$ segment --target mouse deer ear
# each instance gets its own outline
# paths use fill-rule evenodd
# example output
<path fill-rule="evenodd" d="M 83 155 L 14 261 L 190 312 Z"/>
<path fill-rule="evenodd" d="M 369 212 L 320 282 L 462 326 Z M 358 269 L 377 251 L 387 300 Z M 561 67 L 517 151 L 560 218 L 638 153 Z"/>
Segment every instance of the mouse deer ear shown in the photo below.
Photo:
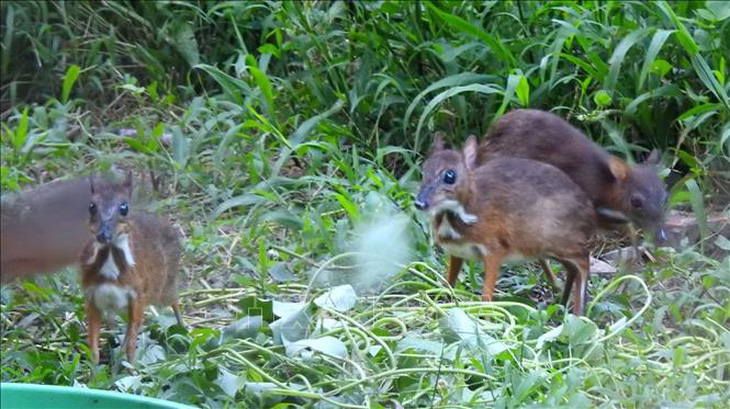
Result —
<path fill-rule="evenodd" d="M 463 152 L 466 168 L 470 170 L 475 168 L 476 164 L 478 149 L 478 145 L 476 137 L 474 135 L 470 135 L 467 139 L 464 145 Z"/>
<path fill-rule="evenodd" d="M 643 163 L 649 165 L 655 165 L 659 164 L 661 157 L 659 150 L 655 149 L 653 149 L 650 154 Z"/>
<path fill-rule="evenodd" d="M 444 149 L 445 147 L 445 137 L 446 137 L 445 133 L 441 131 L 438 131 L 434 133 L 433 140 L 433 151 L 439 151 Z"/>
<path fill-rule="evenodd" d="M 126 174 L 125 179 L 122 184 L 123 190 L 124 188 L 127 194 L 127 195 L 131 195 L 133 183 L 133 175 L 131 170 L 128 170 Z"/>
<path fill-rule="evenodd" d="M 609 169 L 611 173 L 617 180 L 622 181 L 626 179 L 628 171 L 628 165 L 621 159 L 614 156 L 611 156 L 608 161 Z"/>

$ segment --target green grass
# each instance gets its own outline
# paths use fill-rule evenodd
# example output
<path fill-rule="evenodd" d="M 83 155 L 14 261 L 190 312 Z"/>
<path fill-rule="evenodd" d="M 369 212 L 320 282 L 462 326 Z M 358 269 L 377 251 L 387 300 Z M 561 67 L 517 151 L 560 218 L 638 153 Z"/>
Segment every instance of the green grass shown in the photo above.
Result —
<path fill-rule="evenodd" d="M 443 282 L 444 256 L 429 244 L 428 220 L 411 205 L 420 176 L 419 166 L 433 131 L 444 130 L 455 144 L 471 133 L 482 135 L 499 114 L 523 106 L 554 110 L 618 155 L 639 159 L 655 146 L 664 152 L 673 208 L 692 210 L 699 215 L 728 210 L 730 167 L 730 69 L 730 9 L 725 2 L 321 2 L 141 2 L 18 2 L 2 1 L 2 113 L 0 184 L 5 192 L 118 164 L 133 167 L 147 180 L 153 174 L 159 186 L 155 208 L 172 215 L 186 233 L 182 301 L 189 332 L 174 326 L 168 310 L 147 313 L 136 369 L 120 368 L 122 324 L 105 332 L 104 352 L 113 362 L 93 370 L 86 347 L 82 292 L 72 271 L 4 287 L 0 294 L 1 380 L 123 390 L 208 407 L 410 407 L 721 408 L 730 398 L 730 246 L 701 223 L 703 240 L 679 250 L 653 250 L 656 262 L 613 276 L 593 276 L 588 318 L 566 317 L 534 267 L 503 268 L 497 303 L 478 303 L 482 267 L 469 265 L 453 292 Z M 380 214 L 401 220 L 369 232 L 360 229 Z M 357 253 L 363 240 L 368 250 L 389 259 L 371 264 Z M 305 341 L 285 347 L 281 337 Z M 411 242 L 405 255 L 394 245 Z M 119 129 L 135 130 L 135 135 L 120 136 Z"/>

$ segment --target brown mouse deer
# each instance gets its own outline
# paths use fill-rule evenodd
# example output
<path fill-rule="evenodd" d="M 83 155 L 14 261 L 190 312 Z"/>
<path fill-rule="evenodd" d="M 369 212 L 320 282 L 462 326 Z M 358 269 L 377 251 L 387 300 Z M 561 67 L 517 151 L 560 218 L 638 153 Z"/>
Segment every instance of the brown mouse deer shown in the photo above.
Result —
<path fill-rule="evenodd" d="M 91 197 L 88 180 L 59 180 L 17 193 L 3 193 L 0 209 L 0 281 L 5 282 L 21 278 L 28 278 L 33 275 L 58 271 L 66 267 L 78 264 L 79 256 L 89 237 L 87 224 L 88 214 L 86 209 Z"/>
<path fill-rule="evenodd" d="M 477 163 L 482 164 L 490 160 L 507 156 L 530 159 L 551 164 L 567 174 L 588 196 L 596 208 L 600 227 L 610 229 L 631 222 L 654 233 L 660 241 L 666 237 L 662 227 L 668 196 L 663 183 L 658 176 L 656 166 L 659 160 L 659 153 L 654 150 L 644 163 L 632 165 L 617 157 L 611 155 L 603 148 L 591 141 L 579 130 L 563 119 L 549 112 L 527 109 L 511 110 L 492 125 L 480 146 Z"/>
<path fill-rule="evenodd" d="M 432 233 L 439 244 L 450 256 L 447 277 L 449 284 L 453 285 L 465 259 L 482 260 L 485 266 L 482 300 L 491 301 L 501 264 L 505 262 L 544 258 L 552 258 L 563 264 L 568 273 L 562 302 L 567 303 L 573 285 L 573 310 L 575 314 L 583 314 L 586 299 L 589 274 L 589 251 L 587 243 L 596 226 L 596 212 L 586 194 L 565 174 L 549 164 L 521 158 L 497 158 L 479 166 L 477 162 L 478 145 L 475 136 L 469 137 L 461 151 L 444 148 L 443 136 L 440 132 L 436 137 L 433 150 L 424 164 L 422 183 L 415 204 L 418 209 L 427 212 L 432 220 Z"/>
<path fill-rule="evenodd" d="M 102 316 L 124 309 L 128 311 L 128 326 L 124 341 L 127 360 L 133 364 L 135 357 L 138 332 L 142 322 L 144 311 L 148 305 L 171 306 L 179 324 L 183 325 L 177 300 L 176 278 L 182 250 L 178 233 L 172 225 L 157 216 L 134 208 L 130 200 L 132 192 L 132 176 L 129 172 L 121 183 L 114 183 L 92 176 L 90 180 L 91 201 L 88 205 L 88 224 L 92 234 L 80 257 L 82 285 L 85 294 L 88 325 L 88 343 L 96 364 L 99 360 L 99 336 Z"/>

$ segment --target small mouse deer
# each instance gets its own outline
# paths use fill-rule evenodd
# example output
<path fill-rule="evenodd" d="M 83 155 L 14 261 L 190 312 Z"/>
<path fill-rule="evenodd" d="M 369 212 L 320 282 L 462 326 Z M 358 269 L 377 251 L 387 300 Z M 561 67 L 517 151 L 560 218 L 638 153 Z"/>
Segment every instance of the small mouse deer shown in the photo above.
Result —
<path fill-rule="evenodd" d="M 607 151 L 590 140 L 574 126 L 554 114 L 539 110 L 521 109 L 509 112 L 493 124 L 480 146 L 477 163 L 482 164 L 490 160 L 507 156 L 530 159 L 550 164 L 560 169 L 585 191 L 597 210 L 599 226 L 605 229 L 612 229 L 630 222 L 651 231 L 662 241 L 666 233 L 662 227 L 668 195 L 657 173 L 656 165 L 659 160 L 659 151 L 653 151 L 644 163 L 631 166 L 620 158 L 610 155 Z"/>
<path fill-rule="evenodd" d="M 450 256 L 447 277 L 449 284 L 453 285 L 465 259 L 482 260 L 485 266 L 482 300 L 491 301 L 501 263 L 526 259 L 553 258 L 565 266 L 567 277 L 562 302 L 567 303 L 574 280 L 573 310 L 576 315 L 583 314 L 586 299 L 589 274 L 589 251 L 586 244 L 596 227 L 596 212 L 586 194 L 560 170 L 548 164 L 521 158 L 497 158 L 477 167 L 478 144 L 474 135 L 468 138 L 462 151 L 444 148 L 443 133 L 437 133 L 433 150 L 423 166 L 423 178 L 415 206 L 420 210 L 428 212 L 432 220 L 432 232 L 437 242 Z"/>
<path fill-rule="evenodd" d="M 104 314 L 113 313 L 125 308 L 128 312 L 128 326 L 124 342 L 128 362 L 134 363 L 138 331 L 140 327 L 145 309 L 148 305 L 171 306 L 179 324 L 183 325 L 177 300 L 176 278 L 182 251 L 178 233 L 169 223 L 154 215 L 134 209 L 131 202 L 132 186 L 132 176 L 131 171 L 121 183 L 113 183 L 91 175 L 90 179 L 91 201 L 88 208 L 90 229 L 92 236 L 81 254 L 82 287 L 85 295 L 88 324 L 88 342 L 95 364 L 99 361 L 99 340 L 101 319 Z"/>
<path fill-rule="evenodd" d="M 90 200 L 89 184 L 87 179 L 74 180 L 59 180 L 17 193 L 2 193 L 0 211 L 0 281 L 5 282 L 17 279 L 24 279 L 36 274 L 59 272 L 66 267 L 78 264 L 80 254 L 89 237 L 87 225 L 88 213 L 86 209 Z"/>

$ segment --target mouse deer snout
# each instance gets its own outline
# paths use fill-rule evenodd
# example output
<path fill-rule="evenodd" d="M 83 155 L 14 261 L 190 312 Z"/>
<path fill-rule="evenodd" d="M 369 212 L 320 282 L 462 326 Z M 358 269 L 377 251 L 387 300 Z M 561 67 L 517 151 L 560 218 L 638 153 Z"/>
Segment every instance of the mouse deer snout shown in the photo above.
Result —
<path fill-rule="evenodd" d="M 101 244 L 107 244 L 112 241 L 112 230 L 108 225 L 104 224 L 102 224 L 96 236 L 96 240 Z"/>
<path fill-rule="evenodd" d="M 430 205 L 430 200 L 434 189 L 431 185 L 426 185 L 421 188 L 415 200 L 414 205 L 418 210 L 424 211 L 428 209 Z"/>

